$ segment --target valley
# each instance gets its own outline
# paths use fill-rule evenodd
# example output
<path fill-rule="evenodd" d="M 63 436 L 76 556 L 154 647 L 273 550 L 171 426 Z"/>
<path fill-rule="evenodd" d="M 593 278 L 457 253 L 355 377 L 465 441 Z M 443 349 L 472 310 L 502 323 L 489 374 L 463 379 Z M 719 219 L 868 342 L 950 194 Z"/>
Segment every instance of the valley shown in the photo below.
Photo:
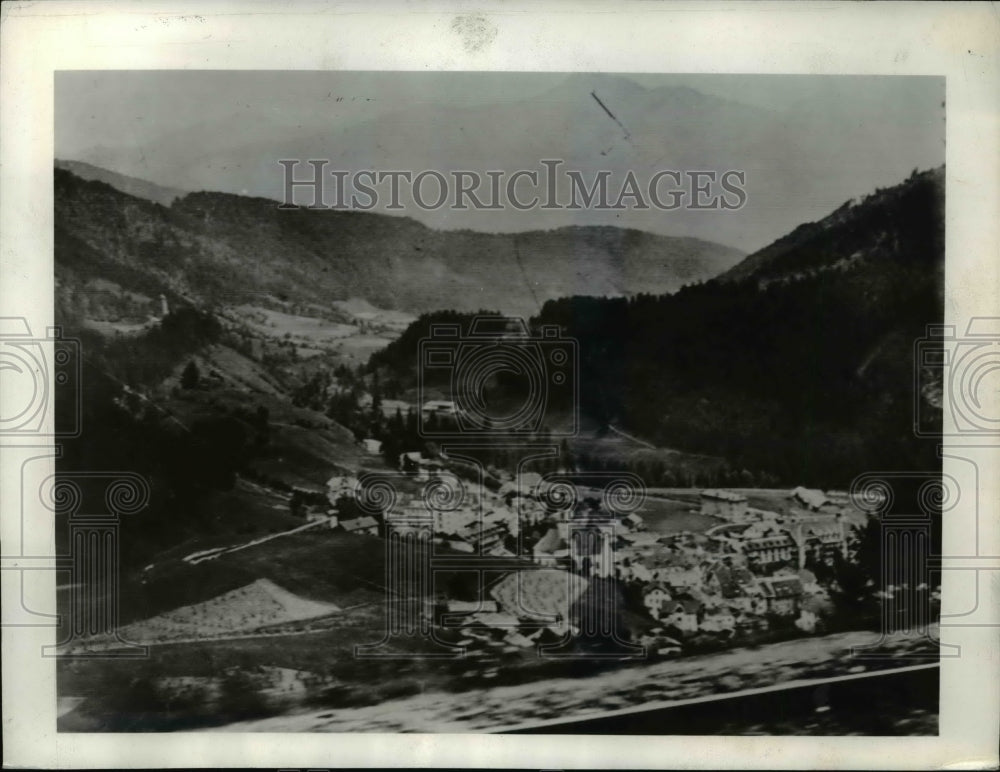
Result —
<path fill-rule="evenodd" d="M 117 588 L 119 640 L 64 631 L 66 654 L 117 651 L 123 641 L 151 647 L 146 661 L 65 659 L 58 667 L 64 731 L 151 731 L 228 726 L 236 730 L 417 731 L 432 725 L 463 731 L 590 709 L 693 697 L 851 671 L 844 647 L 871 636 L 881 609 L 870 548 L 879 528 L 846 493 L 857 473 L 891 464 L 923 468 L 934 448 L 911 437 L 912 342 L 938 314 L 942 289 L 941 170 L 926 172 L 851 204 L 748 257 L 718 245 L 601 226 L 515 234 L 434 231 L 404 218 L 341 212 L 277 212 L 272 201 L 215 193 L 166 194 L 106 175 L 81 180 L 69 167 L 56 170 L 56 321 L 83 345 L 84 425 L 102 427 L 69 444 L 60 471 L 126 467 L 147 476 L 155 493 L 147 509 L 121 524 L 121 580 Z M 476 319 L 521 314 L 534 341 L 547 325 L 571 343 L 580 392 L 545 390 L 538 424 L 523 436 L 495 431 L 468 451 L 435 437 L 459 397 L 450 374 L 424 379 L 419 351 L 433 324 L 454 324 L 465 341 Z M 502 417 L 527 398 L 516 376 L 488 379 L 485 408 Z M 925 582 L 898 592 L 899 607 L 939 602 L 936 588 Z M 583 620 L 596 616 L 614 626 L 618 641 L 580 639 Z M 901 663 L 930 639 L 891 640 L 885 665 Z M 430 573 L 393 573 L 399 540 L 417 532 L 404 564 Z M 516 604 L 501 587 L 523 574 L 538 583 Z M 422 635 L 395 635 L 396 617 L 427 620 Z M 520 602 L 546 609 L 557 597 L 567 609 L 544 623 Z M 460 691 L 489 707 L 465 713 L 452 697 Z M 607 547 L 586 547 L 574 534 L 578 526 Z M 68 549 L 69 522 L 56 521 L 59 547 Z M 783 657 L 781 667 L 761 667 L 761 652 Z M 537 456 L 522 463 L 515 440 Z M 572 658 L 540 656 L 560 645 Z M 844 334 L 827 339 L 834 321 Z"/>

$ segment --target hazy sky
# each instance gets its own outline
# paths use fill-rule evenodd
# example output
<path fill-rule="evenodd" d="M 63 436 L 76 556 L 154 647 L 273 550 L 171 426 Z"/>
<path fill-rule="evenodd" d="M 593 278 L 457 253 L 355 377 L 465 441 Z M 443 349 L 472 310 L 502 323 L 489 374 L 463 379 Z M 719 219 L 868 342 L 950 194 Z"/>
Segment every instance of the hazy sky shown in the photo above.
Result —
<path fill-rule="evenodd" d="M 184 190 L 212 190 L 280 198 L 284 184 L 278 158 L 329 158 L 333 169 L 437 170 L 539 169 L 541 159 L 560 158 L 589 178 L 600 169 L 612 171 L 612 191 L 630 169 L 642 181 L 661 169 L 745 170 L 747 203 L 740 211 L 554 211 L 426 212 L 411 206 L 402 212 L 433 227 L 507 231 L 581 224 L 615 224 L 667 234 L 699 236 L 751 251 L 769 243 L 802 222 L 819 219 L 847 200 L 902 181 L 915 168 L 924 169 L 944 163 L 944 79 L 923 77 L 378 72 L 106 71 L 56 74 L 56 157 L 87 162 Z M 615 114 L 620 126 L 593 99 L 592 92 Z"/>

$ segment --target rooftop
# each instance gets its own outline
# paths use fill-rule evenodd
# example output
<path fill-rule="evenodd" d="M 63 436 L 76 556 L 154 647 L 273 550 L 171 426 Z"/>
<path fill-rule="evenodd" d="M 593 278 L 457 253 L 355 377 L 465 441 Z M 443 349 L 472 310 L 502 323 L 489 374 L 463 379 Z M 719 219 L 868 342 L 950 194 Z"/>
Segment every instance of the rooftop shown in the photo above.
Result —
<path fill-rule="evenodd" d="M 797 577 L 766 577 L 758 580 L 758 584 L 762 591 L 765 597 L 778 598 L 788 598 L 801 596 L 804 592 L 801 580 Z"/>
<path fill-rule="evenodd" d="M 523 571 L 507 574 L 489 591 L 491 595 L 505 611 L 519 616 L 546 615 L 567 615 L 571 603 L 576 601 L 587 588 L 588 583 L 583 577 L 574 577 L 567 571 L 556 569 L 543 569 L 541 570 Z"/>
<path fill-rule="evenodd" d="M 367 528 L 378 527 L 378 523 L 372 516 L 363 516 L 358 518 L 341 520 L 339 524 L 346 531 L 354 531 Z"/>
<path fill-rule="evenodd" d="M 701 492 L 701 497 L 737 503 L 743 503 L 747 501 L 747 498 L 741 494 L 729 491 L 718 489 L 706 489 Z"/>

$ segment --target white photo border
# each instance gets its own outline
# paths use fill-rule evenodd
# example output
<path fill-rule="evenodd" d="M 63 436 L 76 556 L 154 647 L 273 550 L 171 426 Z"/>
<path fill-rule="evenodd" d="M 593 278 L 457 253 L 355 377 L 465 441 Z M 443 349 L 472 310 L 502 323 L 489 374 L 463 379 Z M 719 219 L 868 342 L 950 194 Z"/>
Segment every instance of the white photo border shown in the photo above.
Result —
<path fill-rule="evenodd" d="M 221 2 L 53 2 L 3 4 L 0 49 L 3 112 L 0 151 L 1 315 L 26 317 L 35 331 L 53 324 L 53 83 L 56 70 L 145 69 L 473 70 L 928 75 L 947 77 L 947 265 L 946 322 L 962 330 L 973 316 L 1000 316 L 1000 15 L 995 4 L 714 2 L 413 3 Z M 243 734 L 219 732 L 120 735 L 56 733 L 55 660 L 40 657 L 41 646 L 55 642 L 52 628 L 7 628 L 3 635 L 3 739 L 6 764 L 42 767 L 157 767 L 260 766 L 299 768 L 384 766 L 587 768 L 983 768 L 996 765 L 1000 699 L 997 633 L 1000 628 L 1000 546 L 997 448 L 980 448 L 979 551 L 995 564 L 985 625 L 942 631 L 946 643 L 962 645 L 962 657 L 943 660 L 939 737 L 659 737 L 436 735 Z M 16 537 L 20 469 L 8 448 L 0 448 L 0 535 L 6 546 Z M 496 35 L 478 47 L 463 39 L 455 17 L 478 16 Z M 969 587 L 945 572 L 944 611 L 967 607 Z M 945 549 L 948 555 L 969 555 L 968 532 L 954 526 L 959 518 L 946 519 Z M 41 553 L 53 551 L 53 530 L 42 512 L 37 529 L 25 535 Z M 31 584 L 36 608 L 51 608 L 55 576 Z M 4 620 L 21 590 L 3 571 Z"/>

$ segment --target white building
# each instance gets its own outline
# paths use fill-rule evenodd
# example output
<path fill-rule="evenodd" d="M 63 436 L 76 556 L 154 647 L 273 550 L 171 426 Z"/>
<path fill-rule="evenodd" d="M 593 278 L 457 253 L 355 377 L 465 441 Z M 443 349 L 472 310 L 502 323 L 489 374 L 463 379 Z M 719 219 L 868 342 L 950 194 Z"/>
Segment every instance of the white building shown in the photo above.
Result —
<path fill-rule="evenodd" d="M 366 452 L 372 455 L 377 455 L 381 452 L 382 442 L 378 440 L 370 438 L 367 438 L 361 441 L 362 446 Z"/>
<path fill-rule="evenodd" d="M 741 494 L 719 489 L 707 489 L 700 492 L 701 514 L 718 517 L 730 520 L 741 520 L 746 516 L 747 508 L 747 498 Z"/>

